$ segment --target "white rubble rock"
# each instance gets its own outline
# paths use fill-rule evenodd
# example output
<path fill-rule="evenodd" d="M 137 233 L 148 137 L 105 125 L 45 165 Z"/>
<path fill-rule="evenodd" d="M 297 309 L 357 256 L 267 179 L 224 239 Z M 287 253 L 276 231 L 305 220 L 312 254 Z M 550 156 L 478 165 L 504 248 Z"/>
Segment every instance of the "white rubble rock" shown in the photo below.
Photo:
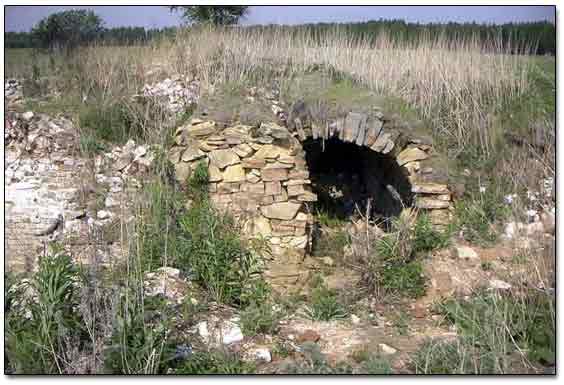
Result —
<path fill-rule="evenodd" d="M 506 290 L 512 289 L 511 288 L 512 286 L 508 283 L 504 281 L 496 279 L 492 279 L 489 283 L 491 289 Z"/>
<path fill-rule="evenodd" d="M 397 351 L 397 349 L 383 343 L 380 343 L 378 346 L 380 350 L 383 355 L 392 355 L 396 353 Z"/>
<path fill-rule="evenodd" d="M 142 146 L 138 146 L 133 152 L 134 156 L 134 161 L 135 161 L 146 154 L 147 153 L 147 149 L 146 146 L 140 145 Z"/>
<path fill-rule="evenodd" d="M 354 325 L 358 325 L 360 322 L 360 318 L 354 314 L 351 314 L 351 321 Z"/>
<path fill-rule="evenodd" d="M 254 360 L 258 361 L 271 362 L 272 360 L 271 354 L 268 348 L 256 348 L 252 349 L 247 352 L 248 357 Z"/>
<path fill-rule="evenodd" d="M 471 260 L 475 260 L 479 259 L 479 257 L 475 250 L 470 247 L 466 246 L 456 246 L 455 249 L 456 257 L 460 259 Z"/>
<path fill-rule="evenodd" d="M 198 333 L 204 342 L 210 345 L 218 345 L 222 343 L 224 345 L 229 345 L 233 343 L 242 341 L 244 337 L 241 329 L 238 324 L 238 319 L 234 317 L 229 320 L 221 322 L 214 322 L 215 326 L 210 332 L 210 326 L 207 321 L 202 321 L 196 325 Z"/>
<path fill-rule="evenodd" d="M 102 220 L 111 218 L 113 214 L 109 211 L 105 210 L 100 210 L 99 212 L 98 210 L 97 217 L 98 219 Z"/>
<path fill-rule="evenodd" d="M 26 121 L 29 121 L 33 119 L 34 115 L 35 114 L 31 111 L 28 111 L 22 114 L 22 118 Z"/>
<path fill-rule="evenodd" d="M 201 321 L 196 325 L 198 332 L 198 333 L 203 340 L 209 343 L 210 338 L 210 334 L 208 329 L 208 325 L 207 321 Z"/>
<path fill-rule="evenodd" d="M 157 273 L 164 274 L 169 277 L 175 278 L 179 278 L 180 276 L 180 271 L 179 269 L 166 266 L 164 267 L 162 267 L 156 270 Z"/>
<path fill-rule="evenodd" d="M 119 201 L 110 196 L 107 196 L 105 200 L 105 206 L 108 207 L 112 207 L 119 206 Z"/>
<path fill-rule="evenodd" d="M 226 345 L 237 342 L 242 341 L 244 337 L 242 331 L 238 325 L 232 320 L 226 322 L 222 330 L 221 341 Z"/>
<path fill-rule="evenodd" d="M 506 224 L 504 230 L 504 236 L 508 239 L 513 239 L 517 234 L 518 229 L 517 224 L 516 222 L 510 222 Z"/>
<path fill-rule="evenodd" d="M 538 222 L 540 219 L 539 215 L 537 211 L 532 209 L 530 209 L 526 212 L 529 223 Z"/>

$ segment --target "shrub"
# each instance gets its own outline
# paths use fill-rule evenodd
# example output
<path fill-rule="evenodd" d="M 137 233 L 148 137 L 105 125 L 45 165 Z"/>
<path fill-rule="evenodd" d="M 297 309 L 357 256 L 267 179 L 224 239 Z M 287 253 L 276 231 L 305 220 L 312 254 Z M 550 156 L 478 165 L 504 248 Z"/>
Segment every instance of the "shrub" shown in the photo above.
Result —
<path fill-rule="evenodd" d="M 272 309 L 272 305 L 269 303 L 258 304 L 254 303 L 245 308 L 240 314 L 240 323 L 243 334 L 247 336 L 254 336 L 261 333 L 267 334 L 271 334 L 276 331 L 280 317 L 280 314 Z"/>
<path fill-rule="evenodd" d="M 468 197 L 455 203 L 455 213 L 457 221 L 457 226 L 463 230 L 464 238 L 468 241 L 488 245 L 496 241 L 497 237 L 497 233 L 495 227 L 495 223 L 504 219 L 509 214 L 509 208 L 504 204 L 502 189 L 498 186 L 503 183 L 499 181 L 493 181 L 484 191 L 473 192 L 469 193 Z"/>
<path fill-rule="evenodd" d="M 330 289 L 323 284 L 314 288 L 312 292 L 311 301 L 309 305 L 305 307 L 305 316 L 311 320 L 328 321 L 347 318 L 347 311 L 343 305 L 339 301 L 338 296 L 335 290 Z"/>
<path fill-rule="evenodd" d="M 428 252 L 448 246 L 449 242 L 450 232 L 446 232 L 442 233 L 434 229 L 431 222 L 426 214 L 419 214 L 413 232 L 413 250 L 415 253 L 422 252 Z"/>
<path fill-rule="evenodd" d="M 392 220 L 390 232 L 376 240 L 373 254 L 368 257 L 363 275 L 363 280 L 370 290 L 374 290 L 377 295 L 397 295 L 417 298 L 425 294 L 425 278 L 422 273 L 422 266 L 420 262 L 413 259 L 417 251 L 428 251 L 436 247 L 446 244 L 449 235 L 436 233 L 426 217 L 416 219 L 416 213 L 408 209 L 402 211 L 400 216 Z M 422 239 L 425 237 L 433 237 L 428 239 Z"/>
<path fill-rule="evenodd" d="M 313 255 L 319 257 L 330 257 L 336 260 L 341 260 L 343 257 L 343 249 L 348 243 L 348 237 L 345 231 L 339 230 L 328 230 L 322 231 L 321 235 L 315 239 L 315 243 L 313 249 Z"/>
<path fill-rule="evenodd" d="M 491 357 L 483 356 L 479 361 L 471 346 L 458 341 L 427 340 L 418 350 L 411 359 L 411 365 L 416 374 L 493 374 Z"/>
<path fill-rule="evenodd" d="M 133 248 L 132 252 L 137 255 L 142 271 L 150 271 L 163 265 L 165 256 L 168 259 L 167 264 L 173 262 L 177 256 L 182 250 L 180 249 L 182 245 L 179 240 L 179 226 L 175 219 L 181 209 L 181 201 L 177 193 L 172 186 L 156 181 L 149 182 L 144 190 L 147 195 L 147 202 L 141 210 L 141 214 L 136 224 L 136 230 L 139 241 L 132 244 Z"/>
<path fill-rule="evenodd" d="M 96 138 L 97 137 L 89 132 L 84 132 L 80 137 L 79 143 L 80 151 L 85 154 L 90 155 L 96 154 L 101 152 L 106 151 L 106 146 Z"/>
<path fill-rule="evenodd" d="M 414 298 L 419 298 L 425 294 L 425 288 L 426 280 L 423 274 L 421 262 L 417 261 L 412 261 L 404 264 L 400 263 L 386 263 L 383 267 L 381 278 L 381 286 L 385 291 L 386 293 Z"/>
<path fill-rule="evenodd" d="M 193 206 L 183 215 L 179 219 L 182 253 L 177 256 L 176 264 L 178 268 L 191 272 L 195 275 L 195 280 L 203 286 L 217 302 L 238 305 L 246 305 L 247 297 L 252 296 L 262 267 L 261 254 L 268 252 L 258 244 L 247 244 L 240 239 L 240 233 L 233 218 L 227 214 L 216 211 L 212 206 L 210 202 L 204 199 L 194 202 Z"/>

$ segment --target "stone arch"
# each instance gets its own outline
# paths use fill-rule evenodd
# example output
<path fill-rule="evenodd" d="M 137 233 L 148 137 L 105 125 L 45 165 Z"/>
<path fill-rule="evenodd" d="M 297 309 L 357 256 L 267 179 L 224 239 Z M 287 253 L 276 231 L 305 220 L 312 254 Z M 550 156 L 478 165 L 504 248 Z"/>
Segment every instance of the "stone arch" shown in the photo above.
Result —
<path fill-rule="evenodd" d="M 429 212 L 433 224 L 440 226 L 448 224 L 452 209 L 451 196 L 446 179 L 433 165 L 442 162 L 428 138 L 415 136 L 407 130 L 399 128 L 379 111 L 372 113 L 350 112 L 343 117 L 320 126 L 295 118 L 288 128 L 272 122 L 263 122 L 256 126 L 237 124 L 221 124 L 210 120 L 194 119 L 176 130 L 175 146 L 170 151 L 169 158 L 175 167 L 175 174 L 180 183 L 184 183 L 198 162 L 204 161 L 208 165 L 210 176 L 209 190 L 211 199 L 218 208 L 229 211 L 243 223 L 245 236 L 260 235 L 267 238 L 276 257 L 265 274 L 274 282 L 276 278 L 301 270 L 294 267 L 302 263 L 312 239 L 311 231 L 314 220 L 311 210 L 311 203 L 319 199 L 313 188 L 307 152 L 310 145 L 328 146 L 332 143 L 339 143 L 357 148 L 367 162 L 378 160 L 397 176 L 403 179 L 408 190 L 401 191 L 400 196 L 409 198 L 405 203 Z M 374 177 L 372 168 L 363 165 L 364 178 Z M 399 187 L 395 184 L 396 193 Z"/>

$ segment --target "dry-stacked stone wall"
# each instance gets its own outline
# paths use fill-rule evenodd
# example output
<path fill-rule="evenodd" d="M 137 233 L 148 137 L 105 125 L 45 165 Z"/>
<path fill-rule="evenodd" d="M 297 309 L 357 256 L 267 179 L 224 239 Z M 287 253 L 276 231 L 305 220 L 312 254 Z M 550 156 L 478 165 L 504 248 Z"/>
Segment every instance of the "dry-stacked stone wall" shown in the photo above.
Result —
<path fill-rule="evenodd" d="M 250 126 L 240 125 L 224 127 L 215 122 L 193 119 L 190 123 L 179 128 L 176 133 L 176 146 L 171 149 L 170 159 L 175 166 L 177 179 L 184 183 L 198 163 L 204 161 L 208 166 L 210 181 L 209 190 L 211 199 L 217 208 L 227 210 L 242 222 L 245 233 L 251 235 L 260 235 L 269 239 L 275 254 L 283 254 L 286 249 L 306 250 L 308 242 L 308 229 L 314 219 L 308 212 L 307 203 L 316 201 L 317 197 L 311 190 L 304 152 L 299 141 L 292 136 L 287 129 L 273 123 L 263 123 L 258 130 Z"/>

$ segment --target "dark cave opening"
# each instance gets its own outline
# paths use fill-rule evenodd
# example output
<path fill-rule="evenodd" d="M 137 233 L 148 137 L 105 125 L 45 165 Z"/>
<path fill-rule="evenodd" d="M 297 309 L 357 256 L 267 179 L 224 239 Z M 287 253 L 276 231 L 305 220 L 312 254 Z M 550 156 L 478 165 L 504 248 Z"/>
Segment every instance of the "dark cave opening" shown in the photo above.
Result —
<path fill-rule="evenodd" d="M 318 201 L 314 208 L 318 211 L 324 211 L 341 220 L 348 220 L 359 211 L 365 215 L 368 200 L 370 200 L 370 216 L 375 222 L 388 223 L 388 219 L 399 215 L 404 207 L 411 207 L 413 198 L 407 172 L 403 167 L 399 166 L 394 157 L 373 151 L 366 147 L 342 141 L 337 138 L 332 138 L 328 140 L 316 139 L 307 139 L 302 144 L 306 154 L 306 158 L 313 190 L 318 196 Z"/>

